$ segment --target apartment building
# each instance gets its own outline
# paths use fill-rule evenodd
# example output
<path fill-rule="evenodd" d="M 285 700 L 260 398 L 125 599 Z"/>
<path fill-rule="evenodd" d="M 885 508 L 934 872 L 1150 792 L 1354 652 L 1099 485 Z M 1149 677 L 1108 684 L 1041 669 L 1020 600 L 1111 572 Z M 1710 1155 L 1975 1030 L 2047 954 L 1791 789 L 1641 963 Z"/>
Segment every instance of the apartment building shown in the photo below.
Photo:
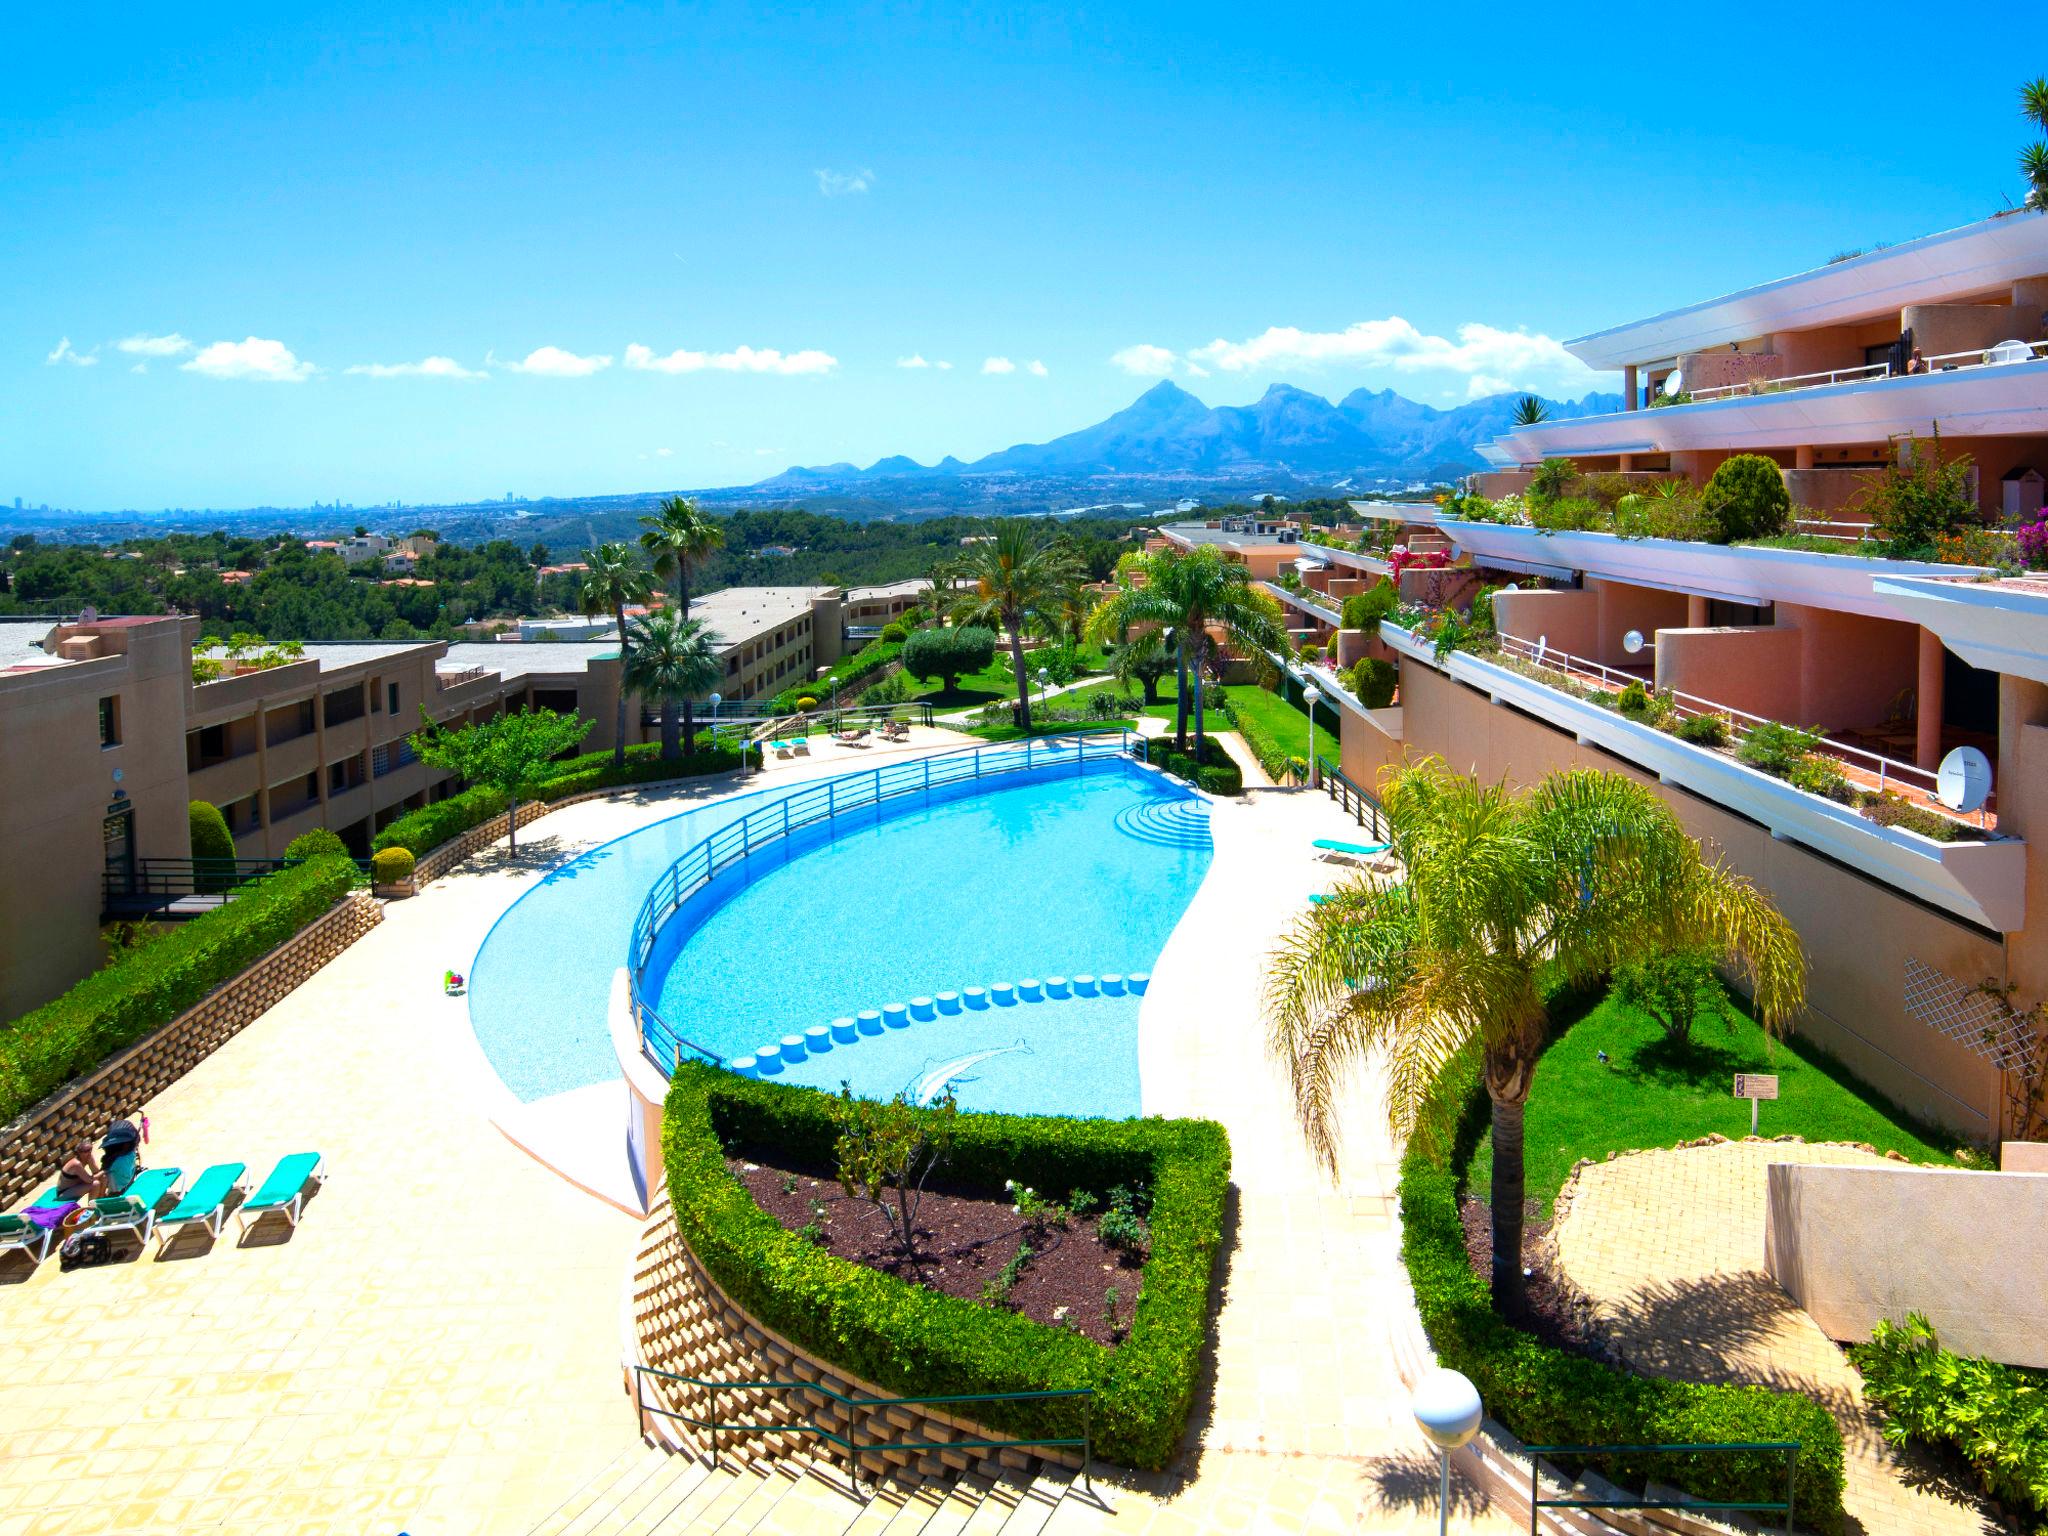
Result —
<path fill-rule="evenodd" d="M 691 599 L 691 616 L 703 622 L 719 640 L 727 670 L 723 697 L 736 700 L 768 697 L 808 679 L 843 655 L 845 594 L 840 587 L 732 587 Z"/>
<path fill-rule="evenodd" d="M 1314 673 L 1342 712 L 1343 773 L 1370 788 L 1382 767 L 1432 754 L 1483 778 L 1528 784 L 1558 766 L 1598 766 L 1624 773 L 1658 792 L 1703 844 L 1770 893 L 1802 934 L 1811 968 L 1803 1034 L 1913 1110 L 1980 1141 L 2012 1131 L 2011 1080 L 1989 1041 L 1998 1010 L 1980 986 L 2012 987 L 2022 1009 L 2047 996 L 2048 739 L 2048 581 L 1961 566 L 1475 522 L 1416 510 L 1459 555 L 1458 579 L 1436 595 L 1455 606 L 1480 581 L 1492 586 L 1499 651 L 1443 654 L 1396 623 L 1352 643 L 1384 646 L 1401 671 L 1396 707 L 1367 712 L 1325 671 Z M 1985 512 L 2004 515 L 2007 489 L 2048 466 L 2048 216 L 2016 213 L 1616 328 L 1568 344 L 1589 365 L 1625 370 L 1625 411 L 1516 429 L 1491 446 L 1493 489 L 1513 489 L 1545 458 L 1570 457 L 1583 469 L 1702 480 L 1731 453 L 1762 452 L 1778 462 L 1795 500 L 1843 521 L 1859 481 L 1911 433 L 1974 456 Z M 1821 793 L 1742 762 L 1730 748 L 1767 721 L 1820 729 Z M 1666 695 L 1664 724 L 1614 707 L 1631 682 Z M 1732 740 L 1720 748 L 1673 734 L 1678 718 L 1718 715 Z"/>

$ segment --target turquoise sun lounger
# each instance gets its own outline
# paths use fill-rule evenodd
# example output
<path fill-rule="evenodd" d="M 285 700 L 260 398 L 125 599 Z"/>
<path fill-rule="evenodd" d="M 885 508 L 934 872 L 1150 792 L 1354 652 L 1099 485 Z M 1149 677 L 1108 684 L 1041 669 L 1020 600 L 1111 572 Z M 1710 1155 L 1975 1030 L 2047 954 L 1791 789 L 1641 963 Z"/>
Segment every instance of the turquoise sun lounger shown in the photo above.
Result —
<path fill-rule="evenodd" d="M 214 1165 L 204 1170 L 171 1211 L 158 1218 L 154 1227 L 160 1253 L 173 1236 L 195 1222 L 205 1225 L 210 1235 L 218 1238 L 224 1226 L 227 1214 L 226 1201 L 240 1187 L 246 1164 L 237 1162 Z"/>
<path fill-rule="evenodd" d="M 1378 856 L 1389 851 L 1392 845 L 1386 843 L 1363 845 L 1328 839 L 1318 839 L 1312 844 L 1316 849 L 1362 857 Z"/>
<path fill-rule="evenodd" d="M 324 1174 L 320 1171 L 321 1155 L 315 1152 L 303 1152 L 282 1158 L 257 1190 L 237 1208 L 235 1214 L 245 1233 L 249 1225 L 274 1210 L 283 1212 L 294 1227 L 302 1211 L 305 1198 L 311 1188 L 324 1181 Z"/>
<path fill-rule="evenodd" d="M 46 1228 L 29 1219 L 25 1213 L 0 1215 L 0 1254 L 16 1250 L 30 1253 L 38 1265 L 46 1258 L 57 1235 L 55 1227 Z"/>
<path fill-rule="evenodd" d="M 120 1230 L 136 1230 L 145 1244 L 156 1225 L 158 1205 L 175 1190 L 183 1176 L 181 1168 L 148 1168 L 138 1175 L 123 1194 L 94 1200 L 93 1207 L 97 1217 L 91 1229 L 102 1233 Z"/>

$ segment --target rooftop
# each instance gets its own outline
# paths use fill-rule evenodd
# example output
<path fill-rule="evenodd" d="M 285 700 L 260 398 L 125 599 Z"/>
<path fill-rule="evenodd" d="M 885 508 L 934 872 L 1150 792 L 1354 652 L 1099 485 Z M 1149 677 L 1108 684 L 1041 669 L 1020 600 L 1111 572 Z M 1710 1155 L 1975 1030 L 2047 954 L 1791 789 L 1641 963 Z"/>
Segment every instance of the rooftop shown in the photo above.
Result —
<path fill-rule="evenodd" d="M 728 588 L 699 597 L 692 597 L 690 616 L 701 621 L 726 645 L 745 642 L 765 631 L 809 615 L 813 601 L 839 590 L 828 586 L 797 586 L 783 587 L 753 586 Z"/>
<path fill-rule="evenodd" d="M 481 668 L 511 679 L 534 674 L 558 674 L 584 671 L 591 660 L 610 660 L 619 654 L 616 640 L 595 640 L 582 642 L 460 643 L 449 645 L 446 655 L 437 664 L 437 672 L 448 673 Z"/>

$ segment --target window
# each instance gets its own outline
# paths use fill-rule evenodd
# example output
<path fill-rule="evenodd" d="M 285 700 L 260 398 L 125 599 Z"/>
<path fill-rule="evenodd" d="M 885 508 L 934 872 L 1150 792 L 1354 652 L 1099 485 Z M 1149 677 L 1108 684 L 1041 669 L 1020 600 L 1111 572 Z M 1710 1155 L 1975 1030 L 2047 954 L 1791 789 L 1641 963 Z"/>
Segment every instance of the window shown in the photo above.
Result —
<path fill-rule="evenodd" d="M 371 712 L 382 712 L 382 702 L 380 686 L 378 680 L 372 679 L 369 686 Z"/>
<path fill-rule="evenodd" d="M 400 686 L 396 683 L 387 684 L 388 712 L 395 716 L 400 712 Z"/>
<path fill-rule="evenodd" d="M 98 701 L 98 724 L 100 745 L 103 749 L 120 746 L 119 696 L 105 696 Z"/>

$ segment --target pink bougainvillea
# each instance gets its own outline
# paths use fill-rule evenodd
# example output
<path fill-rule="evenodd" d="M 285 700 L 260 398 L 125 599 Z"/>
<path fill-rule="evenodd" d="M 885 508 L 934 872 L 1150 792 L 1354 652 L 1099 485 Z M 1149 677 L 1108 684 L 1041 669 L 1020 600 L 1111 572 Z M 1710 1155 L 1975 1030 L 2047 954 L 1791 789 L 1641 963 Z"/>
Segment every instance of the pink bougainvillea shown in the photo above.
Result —
<path fill-rule="evenodd" d="M 1425 570 L 1448 568 L 1450 564 L 1448 557 L 1442 552 L 1415 553 L 1404 545 L 1395 547 L 1388 557 L 1391 579 L 1398 584 L 1403 571 L 1411 568 Z"/>
<path fill-rule="evenodd" d="M 2021 559 L 2027 568 L 2034 570 L 2048 569 L 2048 514 L 2033 523 L 2013 530 Z"/>

